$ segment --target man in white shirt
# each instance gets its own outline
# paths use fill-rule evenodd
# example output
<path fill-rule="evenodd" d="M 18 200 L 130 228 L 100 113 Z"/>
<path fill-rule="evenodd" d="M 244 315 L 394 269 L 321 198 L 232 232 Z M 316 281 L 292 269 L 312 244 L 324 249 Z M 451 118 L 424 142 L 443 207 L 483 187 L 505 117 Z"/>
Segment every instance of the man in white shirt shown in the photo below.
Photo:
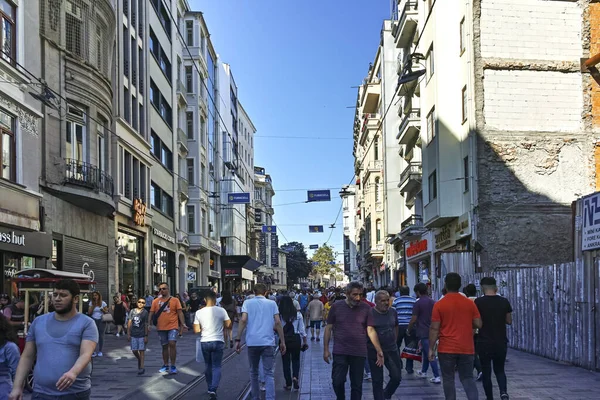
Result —
<path fill-rule="evenodd" d="M 216 294 L 212 291 L 208 291 L 205 296 L 206 306 L 196 312 L 193 328 L 196 334 L 201 333 L 201 347 L 206 369 L 205 374 L 210 399 L 217 399 L 216 394 L 221 376 L 221 370 L 224 347 L 224 335 L 223 328 L 231 328 L 232 322 L 223 308 L 219 307 L 215 307 L 217 299 Z"/>
<path fill-rule="evenodd" d="M 242 308 L 242 316 L 239 322 L 236 344 L 236 352 L 241 353 L 241 336 L 247 327 L 246 342 L 248 349 L 252 395 L 251 400 L 260 400 L 259 379 L 259 364 L 261 360 L 264 368 L 266 387 L 266 400 L 275 400 L 274 361 L 275 354 L 273 328 L 277 331 L 280 341 L 280 351 L 282 355 L 286 352 L 285 340 L 282 326 L 276 302 L 269 300 L 265 298 L 266 288 L 265 284 L 257 283 L 254 289 L 255 297 L 244 302 Z"/>

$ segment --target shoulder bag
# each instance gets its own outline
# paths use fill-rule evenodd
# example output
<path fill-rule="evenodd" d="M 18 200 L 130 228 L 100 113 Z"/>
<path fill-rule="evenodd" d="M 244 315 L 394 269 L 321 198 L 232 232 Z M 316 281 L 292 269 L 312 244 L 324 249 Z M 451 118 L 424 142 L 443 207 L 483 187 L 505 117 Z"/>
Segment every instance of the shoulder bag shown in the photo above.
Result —
<path fill-rule="evenodd" d="M 170 302 L 172 297 L 169 297 L 165 303 L 163 303 L 163 304 L 155 315 L 153 315 L 153 317 L 152 321 L 153 325 L 157 326 L 159 316 L 160 316 L 166 307 Z"/>

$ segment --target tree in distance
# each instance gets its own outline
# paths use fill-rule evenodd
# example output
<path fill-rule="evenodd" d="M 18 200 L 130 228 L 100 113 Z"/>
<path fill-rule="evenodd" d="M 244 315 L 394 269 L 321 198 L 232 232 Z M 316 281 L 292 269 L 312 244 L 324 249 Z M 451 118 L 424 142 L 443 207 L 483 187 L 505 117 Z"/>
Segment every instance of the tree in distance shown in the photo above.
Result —
<path fill-rule="evenodd" d="M 288 285 L 296 283 L 299 278 L 306 278 L 310 272 L 311 268 L 304 245 L 298 242 L 290 242 L 280 247 L 288 251 L 287 258 L 287 267 Z"/>

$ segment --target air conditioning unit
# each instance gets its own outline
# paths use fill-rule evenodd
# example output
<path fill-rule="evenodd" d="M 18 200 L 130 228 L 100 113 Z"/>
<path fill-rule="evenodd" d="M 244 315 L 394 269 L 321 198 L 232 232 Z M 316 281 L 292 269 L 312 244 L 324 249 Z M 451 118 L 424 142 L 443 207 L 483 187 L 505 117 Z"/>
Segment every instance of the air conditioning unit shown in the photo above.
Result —
<path fill-rule="evenodd" d="M 78 6 L 74 3 L 70 1 L 67 1 L 66 12 L 69 16 L 70 15 L 79 20 L 82 21 L 82 8 Z"/>

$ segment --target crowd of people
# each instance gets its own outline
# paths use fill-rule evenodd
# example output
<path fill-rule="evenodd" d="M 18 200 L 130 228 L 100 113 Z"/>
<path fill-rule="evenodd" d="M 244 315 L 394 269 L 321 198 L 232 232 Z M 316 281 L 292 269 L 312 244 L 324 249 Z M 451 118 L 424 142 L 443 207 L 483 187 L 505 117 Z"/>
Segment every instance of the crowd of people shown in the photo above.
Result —
<path fill-rule="evenodd" d="M 391 399 L 401 384 L 403 370 L 420 378 L 428 378 L 429 365 L 432 371 L 431 384 L 442 384 L 446 399 L 456 399 L 455 376 L 457 371 L 468 400 L 478 399 L 476 380 L 481 380 L 487 400 L 493 399 L 492 369 L 496 376 L 501 400 L 508 400 L 506 376 L 504 370 L 507 349 L 506 324 L 512 323 L 512 310 L 508 300 L 498 295 L 495 278 L 483 278 L 480 283 L 484 295 L 477 298 L 477 288 L 472 283 L 459 292 L 462 285 L 460 274 L 450 273 L 445 276 L 444 295 L 437 302 L 431 298 L 430 287 L 422 282 L 414 286 L 414 298 L 406 286 L 397 290 L 365 288 L 358 282 L 351 282 L 343 292 L 341 288 L 313 290 L 271 292 L 261 283 L 255 284 L 253 294 L 209 291 L 171 295 L 169 285 L 162 282 L 154 296 L 139 297 L 116 294 L 110 307 L 96 290 L 86 299 L 84 312 L 78 314 L 77 307 L 81 294 L 77 283 L 68 279 L 58 282 L 52 295 L 51 312 L 36 315 L 29 328 L 24 349 L 20 356 L 15 333 L 22 326 L 23 300 L 0 297 L 0 399 L 21 400 L 26 377 L 33 367 L 35 399 L 89 399 L 91 391 L 90 362 L 93 357 L 101 357 L 107 324 L 116 325 L 116 336 L 126 335 L 138 364 L 138 375 L 145 374 L 144 358 L 151 327 L 155 326 L 162 350 L 163 364 L 159 372 L 176 375 L 177 340 L 189 327 L 199 336 L 199 351 L 205 364 L 205 374 L 209 398 L 216 399 L 220 381 L 223 353 L 227 346 L 241 352 L 244 333 L 249 362 L 252 399 L 258 399 L 263 391 L 267 400 L 275 399 L 274 365 L 277 348 L 281 356 L 285 390 L 300 390 L 300 354 L 309 348 L 309 342 L 323 342 L 323 360 L 332 366 L 332 387 L 337 400 L 345 399 L 345 383 L 349 374 L 352 400 L 362 398 L 364 380 L 371 381 L 374 399 Z M 414 358 L 422 360 L 420 370 L 414 371 Z M 232 328 L 234 321 L 239 323 L 235 339 Z M 384 388 L 384 367 L 390 378 Z M 52 364 L 53 368 L 38 367 Z M 54 356 L 60 352 L 60 361 Z"/>

